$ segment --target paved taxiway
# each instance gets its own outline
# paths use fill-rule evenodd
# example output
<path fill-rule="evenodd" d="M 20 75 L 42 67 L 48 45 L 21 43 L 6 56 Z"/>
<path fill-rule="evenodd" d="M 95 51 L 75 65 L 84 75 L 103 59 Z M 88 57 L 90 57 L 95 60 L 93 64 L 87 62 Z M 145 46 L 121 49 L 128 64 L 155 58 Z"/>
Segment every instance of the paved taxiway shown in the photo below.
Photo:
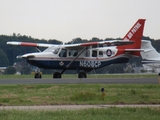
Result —
<path fill-rule="evenodd" d="M 116 107 L 125 108 L 123 107 L 138 108 L 142 108 L 155 107 L 153 108 L 158 107 L 159 109 L 160 105 L 51 105 L 51 106 L 49 105 L 47 106 L 0 106 L 0 110 L 14 110 L 12 109 L 17 110 L 54 110 L 52 111 L 57 110 L 55 111 L 60 110 L 78 110 L 82 109 L 95 108 L 103 108 Z"/>
<path fill-rule="evenodd" d="M 97 83 L 102 84 L 158 84 L 158 77 L 156 78 L 123 78 L 125 79 L 121 78 L 94 78 L 90 79 L 92 78 L 82 79 L 73 79 L 75 78 L 69 79 L 50 79 L 52 78 L 48 79 L 44 78 L 40 79 L 25 79 L 27 78 L 23 79 L 0 79 L 0 84 L 93 84 Z"/>

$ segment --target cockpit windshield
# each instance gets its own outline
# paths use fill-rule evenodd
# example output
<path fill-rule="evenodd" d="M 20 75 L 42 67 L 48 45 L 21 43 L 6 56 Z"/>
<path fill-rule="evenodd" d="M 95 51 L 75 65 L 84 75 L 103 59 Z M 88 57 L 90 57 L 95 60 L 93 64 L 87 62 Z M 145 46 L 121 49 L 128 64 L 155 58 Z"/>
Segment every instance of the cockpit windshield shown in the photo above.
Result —
<path fill-rule="evenodd" d="M 58 54 L 58 53 L 60 49 L 61 48 L 56 48 L 58 49 L 54 49 L 53 52 L 54 54 Z"/>
<path fill-rule="evenodd" d="M 57 54 L 59 52 L 60 48 L 58 47 L 52 46 L 43 51 L 44 52 L 54 52 L 52 53 Z"/>

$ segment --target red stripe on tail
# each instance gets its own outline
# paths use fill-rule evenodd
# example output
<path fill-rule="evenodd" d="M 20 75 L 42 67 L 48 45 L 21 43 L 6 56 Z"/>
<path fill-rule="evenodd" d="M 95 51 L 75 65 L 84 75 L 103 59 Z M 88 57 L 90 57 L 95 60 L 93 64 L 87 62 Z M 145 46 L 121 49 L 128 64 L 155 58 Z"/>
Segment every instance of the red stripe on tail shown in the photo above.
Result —
<path fill-rule="evenodd" d="M 139 19 L 128 32 L 124 37 L 123 40 L 130 40 L 134 41 L 134 44 L 129 46 L 132 48 L 135 48 L 140 49 L 141 45 L 141 40 L 143 36 L 143 32 L 145 21 L 145 19 Z"/>
<path fill-rule="evenodd" d="M 145 22 L 145 19 L 138 19 L 137 21 L 133 26 L 124 37 L 123 40 L 130 40 L 134 41 L 134 44 L 130 45 L 127 45 L 123 47 L 119 47 L 119 49 L 140 49 L 141 47 L 141 42 L 143 35 L 144 26 Z M 132 52 L 131 54 L 136 56 L 140 56 L 140 52 Z"/>

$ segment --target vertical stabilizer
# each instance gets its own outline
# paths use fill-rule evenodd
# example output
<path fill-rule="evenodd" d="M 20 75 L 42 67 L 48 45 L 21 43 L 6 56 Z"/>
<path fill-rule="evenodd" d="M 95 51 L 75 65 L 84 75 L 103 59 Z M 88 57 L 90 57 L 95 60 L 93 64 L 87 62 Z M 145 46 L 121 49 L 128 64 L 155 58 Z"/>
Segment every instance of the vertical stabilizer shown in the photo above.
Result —
<path fill-rule="evenodd" d="M 131 40 L 135 42 L 134 45 L 134 47 L 139 48 L 141 47 L 141 40 L 143 36 L 144 25 L 145 23 L 145 19 L 138 19 L 137 21 L 133 26 L 124 37 L 123 40 Z"/>
<path fill-rule="evenodd" d="M 134 41 L 134 44 L 130 45 L 128 45 L 124 48 L 127 49 L 140 49 L 141 47 L 141 41 L 143 36 L 143 32 L 145 23 L 145 19 L 138 19 L 137 21 L 128 32 L 124 37 L 123 40 L 129 40 Z M 140 52 L 138 51 L 134 51 L 133 50 L 132 55 L 136 56 L 140 56 Z"/>

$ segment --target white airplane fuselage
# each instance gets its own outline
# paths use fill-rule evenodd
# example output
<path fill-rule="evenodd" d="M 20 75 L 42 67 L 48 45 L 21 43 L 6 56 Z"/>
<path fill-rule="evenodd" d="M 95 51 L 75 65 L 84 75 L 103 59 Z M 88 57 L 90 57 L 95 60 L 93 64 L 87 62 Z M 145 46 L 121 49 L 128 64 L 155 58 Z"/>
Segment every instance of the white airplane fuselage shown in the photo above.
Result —
<path fill-rule="evenodd" d="M 131 56 L 130 54 L 118 54 L 118 49 L 114 46 L 112 47 L 107 47 L 88 49 L 82 52 L 83 53 L 79 56 L 73 61 L 73 59 L 78 55 L 73 56 L 73 53 L 71 55 L 70 52 L 79 52 L 82 49 L 63 49 L 61 50 L 56 54 L 52 52 L 46 52 L 32 53 L 26 54 L 20 57 L 27 59 L 26 60 L 27 62 L 31 64 L 40 68 L 53 69 L 63 69 L 67 67 L 69 69 L 77 69 L 75 68 L 82 69 L 95 69 L 100 68 L 106 66 L 110 64 L 117 63 L 124 63 L 128 62 L 128 61 Z M 64 51 L 66 52 L 64 56 L 62 55 Z M 123 50 L 120 52 L 124 52 Z M 96 53 L 95 54 L 95 55 L 92 54 Z"/>

